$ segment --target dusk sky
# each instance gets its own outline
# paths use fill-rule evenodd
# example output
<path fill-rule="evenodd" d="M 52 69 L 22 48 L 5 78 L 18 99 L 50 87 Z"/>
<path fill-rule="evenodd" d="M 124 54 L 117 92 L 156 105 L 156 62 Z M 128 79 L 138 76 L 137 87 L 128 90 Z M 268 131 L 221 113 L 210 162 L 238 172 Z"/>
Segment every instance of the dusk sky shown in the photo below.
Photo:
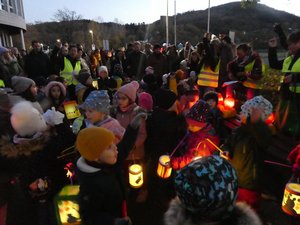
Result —
<path fill-rule="evenodd" d="M 117 18 L 119 23 L 151 23 L 159 19 L 161 15 L 166 15 L 167 9 L 167 1 L 169 2 L 169 14 L 170 16 L 174 15 L 174 4 L 175 0 L 112 0 L 113 1 L 107 0 L 54 0 L 49 1 L 33 0 L 23 0 L 26 23 L 53 21 L 53 16 L 57 10 L 66 8 L 79 14 L 85 19 L 90 19 L 102 22 L 113 22 Z M 299 8 L 300 4 L 300 0 L 261 0 L 261 3 L 276 9 L 285 11 L 300 16 Z M 208 8 L 208 0 L 176 0 L 177 9 L 177 13 L 181 13 L 193 10 L 202 10 Z M 211 7 L 235 1 L 225 0 L 210 0 Z"/>

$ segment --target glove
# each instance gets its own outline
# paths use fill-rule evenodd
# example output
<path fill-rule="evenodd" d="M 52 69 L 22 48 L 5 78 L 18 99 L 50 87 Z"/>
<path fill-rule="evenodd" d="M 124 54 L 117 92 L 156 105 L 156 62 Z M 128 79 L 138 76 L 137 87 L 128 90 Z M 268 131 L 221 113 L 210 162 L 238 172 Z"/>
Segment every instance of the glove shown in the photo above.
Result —
<path fill-rule="evenodd" d="M 52 107 L 51 111 L 49 108 L 43 115 L 43 117 L 47 124 L 49 124 L 51 126 L 57 125 L 62 123 L 63 122 L 64 114 L 60 113 L 61 112 L 56 111 L 54 107 Z"/>
<path fill-rule="evenodd" d="M 147 114 L 143 112 L 139 113 L 132 119 L 132 120 L 130 124 L 132 128 L 136 129 L 140 126 L 143 119 L 146 120 L 147 118 Z"/>
<path fill-rule="evenodd" d="M 289 154 L 288 156 L 288 160 L 292 163 L 293 163 L 292 171 L 296 176 L 300 176 L 300 145 L 299 145 L 293 149 Z"/>
<path fill-rule="evenodd" d="M 120 218 L 115 219 L 115 225 L 132 225 L 131 219 L 127 216 L 128 217 Z"/>

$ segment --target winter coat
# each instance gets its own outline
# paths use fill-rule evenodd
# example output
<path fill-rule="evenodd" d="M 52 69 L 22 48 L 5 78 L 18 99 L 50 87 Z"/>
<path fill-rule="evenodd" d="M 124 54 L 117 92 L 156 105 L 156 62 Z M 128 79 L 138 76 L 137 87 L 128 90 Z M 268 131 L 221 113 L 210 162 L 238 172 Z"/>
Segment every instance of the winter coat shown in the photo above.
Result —
<path fill-rule="evenodd" d="M 232 165 L 237 171 L 239 187 L 248 189 L 253 190 L 259 190 L 260 187 L 262 170 L 264 155 L 265 151 L 271 142 L 271 132 L 268 126 L 264 122 L 260 121 L 256 123 L 251 123 L 243 124 L 238 128 L 234 132 L 228 141 L 229 143 L 228 148 L 229 146 L 231 161 L 230 159 Z"/>
<path fill-rule="evenodd" d="M 237 203 L 234 209 L 229 218 L 223 221 L 218 222 L 214 223 L 202 221 L 200 218 L 191 219 L 187 213 L 186 209 L 182 206 L 180 201 L 177 197 L 171 201 L 170 206 L 168 210 L 164 216 L 165 225 L 213 225 L 211 224 L 218 225 L 262 225 L 262 223 L 255 211 L 248 206 L 244 203 Z"/>
<path fill-rule="evenodd" d="M 17 59 L 15 58 L 16 59 L 12 59 L 12 61 L 8 62 L 4 62 L 4 61 L 0 59 L 0 79 L 4 81 L 4 82 L 7 87 L 11 87 L 11 77 L 16 75 L 20 75 L 24 72 L 23 71 L 21 67 L 18 63 Z"/>
<path fill-rule="evenodd" d="M 141 80 L 143 76 L 144 72 L 146 68 L 146 62 L 147 58 L 145 54 L 140 51 L 138 52 L 133 51 L 128 55 L 127 68 L 127 76 L 131 78 L 135 78 Z"/>
<path fill-rule="evenodd" d="M 29 224 L 36 225 L 38 203 L 43 202 L 52 202 L 53 198 L 66 183 L 67 179 L 65 175 L 64 167 L 65 163 L 64 160 L 58 160 L 57 157 L 63 150 L 73 145 L 75 141 L 75 137 L 64 124 L 55 126 L 55 131 L 53 130 L 42 133 L 32 138 L 20 138 L 16 135 L 14 136 L 13 141 L 7 136 L 2 136 L 0 143 L 0 170 L 6 173 L 10 178 L 10 193 L 8 203 L 7 224 L 25 225 Z M 48 180 L 48 188 L 45 192 L 34 191 L 30 191 L 29 185 L 40 178 L 44 180 Z"/>
<path fill-rule="evenodd" d="M 167 60 L 166 56 L 161 53 L 160 54 L 152 53 L 153 54 L 149 55 L 147 62 L 147 65 L 153 67 L 155 75 L 160 77 L 164 74 L 167 73 Z"/>
<path fill-rule="evenodd" d="M 178 169 L 182 169 L 185 165 L 189 164 L 195 157 L 200 156 L 206 156 L 210 155 L 216 150 L 215 147 L 210 144 L 206 139 L 207 138 L 211 140 L 212 142 L 218 146 L 219 142 L 219 139 L 212 125 L 208 124 L 204 128 L 196 132 L 189 132 L 188 136 L 187 137 L 187 148 L 184 153 L 180 156 L 174 157 L 171 158 L 171 164 L 172 168 L 178 170 Z"/>
<path fill-rule="evenodd" d="M 33 51 L 32 50 L 25 58 L 25 67 L 24 69 L 29 78 L 35 80 L 37 77 L 42 76 L 46 78 L 51 74 L 51 66 L 49 57 L 44 53 L 41 51 L 37 53 L 36 53 Z"/>
<path fill-rule="evenodd" d="M 85 224 L 94 225 L 110 225 L 114 224 L 114 219 L 122 217 L 122 204 L 125 199 L 125 185 L 122 176 L 123 176 L 121 170 L 123 162 L 132 148 L 138 131 L 129 126 L 126 131 L 123 140 L 117 145 L 118 149 L 118 158 L 116 164 L 112 165 L 102 165 L 95 167 L 86 162 L 82 157 L 77 162 L 77 174 L 80 187 L 79 200 L 81 218 Z"/>

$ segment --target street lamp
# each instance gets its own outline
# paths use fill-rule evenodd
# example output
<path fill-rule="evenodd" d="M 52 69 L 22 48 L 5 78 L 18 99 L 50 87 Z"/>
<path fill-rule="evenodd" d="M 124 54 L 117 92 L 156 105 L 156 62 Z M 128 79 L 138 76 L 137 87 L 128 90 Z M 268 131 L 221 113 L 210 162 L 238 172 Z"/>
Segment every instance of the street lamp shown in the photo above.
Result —
<path fill-rule="evenodd" d="M 167 8 L 166 23 L 166 44 L 168 47 L 169 43 L 169 35 L 168 28 L 169 30 L 168 23 L 168 0 L 167 1 Z"/>
<path fill-rule="evenodd" d="M 94 50 L 94 45 L 93 34 L 93 30 L 89 30 L 90 35 L 91 33 L 92 45 L 92 50 Z"/>
<path fill-rule="evenodd" d="M 174 0 L 174 43 L 176 47 L 177 39 L 177 32 L 176 27 L 177 29 L 176 18 L 176 0 Z"/>
<path fill-rule="evenodd" d="M 208 0 L 208 14 L 207 27 L 207 33 L 211 32 L 210 31 L 210 0 Z"/>

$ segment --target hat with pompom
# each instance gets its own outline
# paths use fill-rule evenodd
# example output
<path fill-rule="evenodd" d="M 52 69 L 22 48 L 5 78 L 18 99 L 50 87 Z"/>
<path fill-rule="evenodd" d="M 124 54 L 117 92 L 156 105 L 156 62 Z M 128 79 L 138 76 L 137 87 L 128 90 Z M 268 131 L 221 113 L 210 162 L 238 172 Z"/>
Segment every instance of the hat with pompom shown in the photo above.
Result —
<path fill-rule="evenodd" d="M 90 92 L 90 93 L 83 103 L 79 106 L 82 109 L 86 110 L 90 109 L 91 110 L 95 110 L 99 112 L 103 112 L 104 113 L 109 114 L 110 108 L 111 107 L 110 103 L 110 99 L 108 94 L 106 90 L 97 90 Z"/>
<path fill-rule="evenodd" d="M 124 85 L 119 88 L 116 94 L 121 93 L 125 95 L 133 102 L 135 102 L 137 94 L 137 90 L 139 89 L 139 83 L 137 81 L 133 81 L 129 83 Z"/>
<path fill-rule="evenodd" d="M 175 179 L 175 187 L 176 193 L 184 207 L 189 212 L 196 215 L 205 221 L 210 222 L 219 221 L 231 215 L 229 214 L 233 211 L 238 189 L 238 184 L 237 173 L 228 161 L 218 156 L 207 156 L 192 162 L 179 171 L 179 172 Z"/>
<path fill-rule="evenodd" d="M 10 121 L 13 128 L 17 134 L 23 137 L 31 136 L 39 132 L 44 132 L 47 128 L 47 126 L 45 121 L 43 117 L 37 109 L 35 109 L 31 103 L 27 101 L 21 101 L 13 106 L 10 111 L 11 113 Z"/>
<path fill-rule="evenodd" d="M 98 159 L 100 154 L 111 145 L 114 141 L 115 137 L 113 133 L 107 129 L 106 128 L 98 127 L 90 127 L 88 128 L 82 129 L 79 133 L 76 140 L 76 147 L 82 157 L 89 161 L 94 161 Z"/>

